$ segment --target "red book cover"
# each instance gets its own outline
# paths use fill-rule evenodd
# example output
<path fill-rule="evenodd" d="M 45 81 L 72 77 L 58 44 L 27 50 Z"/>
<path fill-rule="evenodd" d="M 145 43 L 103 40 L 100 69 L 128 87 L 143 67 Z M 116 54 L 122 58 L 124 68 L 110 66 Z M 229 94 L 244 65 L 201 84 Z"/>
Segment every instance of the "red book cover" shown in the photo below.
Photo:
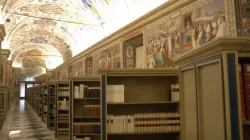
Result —
<path fill-rule="evenodd" d="M 245 108 L 243 107 L 241 108 L 246 110 L 246 117 L 249 121 L 250 117 L 250 64 L 242 64 L 244 65 L 240 68 L 243 68 L 242 74 L 242 78 L 243 80 L 239 82 L 244 84 L 242 84 L 243 86 L 243 91 L 241 91 L 242 95 L 241 93 L 241 99 L 245 101 L 246 102 L 242 102 L 242 103 L 245 107 Z M 244 121 L 244 118 L 243 119 Z"/>

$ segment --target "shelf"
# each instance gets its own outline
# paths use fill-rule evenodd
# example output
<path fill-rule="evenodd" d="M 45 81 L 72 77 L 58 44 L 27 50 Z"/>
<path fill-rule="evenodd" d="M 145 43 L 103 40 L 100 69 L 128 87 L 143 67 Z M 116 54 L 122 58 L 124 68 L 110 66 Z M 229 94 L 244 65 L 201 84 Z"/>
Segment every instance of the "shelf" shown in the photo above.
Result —
<path fill-rule="evenodd" d="M 143 135 L 141 134 L 145 135 L 160 134 L 180 134 L 180 132 L 133 132 L 131 133 L 108 133 L 108 135 Z"/>
<path fill-rule="evenodd" d="M 57 96 L 60 97 L 70 97 L 68 96 Z"/>
<path fill-rule="evenodd" d="M 69 122 L 70 121 L 65 122 L 67 121 L 63 122 L 58 122 L 58 124 L 68 124 Z"/>
<path fill-rule="evenodd" d="M 57 110 L 64 111 L 68 111 L 70 109 L 59 109 Z"/>
<path fill-rule="evenodd" d="M 76 116 L 73 118 L 78 119 L 85 119 L 86 117 L 86 119 L 90 118 L 97 119 L 95 118 L 100 118 L 100 116 Z"/>
<path fill-rule="evenodd" d="M 117 103 L 106 103 L 109 105 L 142 105 L 153 104 L 151 105 L 158 104 L 179 104 L 179 102 L 177 101 L 158 101 L 160 102 L 156 101 L 158 102 L 131 102 Z"/>
<path fill-rule="evenodd" d="M 243 125 L 250 125 L 250 120 L 245 120 L 247 121 L 243 121 Z"/>
<path fill-rule="evenodd" d="M 68 131 L 70 129 L 68 128 L 58 128 L 58 131 Z"/>
<path fill-rule="evenodd" d="M 100 98 L 74 98 L 74 100 L 100 100 Z"/>
<path fill-rule="evenodd" d="M 74 136 L 98 136 L 102 134 L 100 134 L 74 134 Z"/>

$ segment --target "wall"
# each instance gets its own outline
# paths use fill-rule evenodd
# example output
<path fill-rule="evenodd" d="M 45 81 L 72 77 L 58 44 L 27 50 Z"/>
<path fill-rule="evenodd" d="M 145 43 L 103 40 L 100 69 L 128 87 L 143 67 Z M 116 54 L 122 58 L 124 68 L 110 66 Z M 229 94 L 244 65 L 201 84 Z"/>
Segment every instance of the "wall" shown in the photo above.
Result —
<path fill-rule="evenodd" d="M 232 7 L 232 1 L 230 0 L 205 0 L 170 0 L 170 1 L 132 23 L 126 26 L 105 39 L 97 43 L 88 49 L 76 56 L 71 60 L 55 69 L 57 80 L 63 80 L 67 79 L 67 76 L 98 76 L 98 68 L 126 68 L 128 63 L 135 63 L 135 56 L 129 54 L 134 54 L 135 49 L 130 50 L 124 43 L 127 40 L 139 34 L 143 34 L 143 52 L 144 68 L 153 68 L 174 67 L 172 61 L 173 57 L 189 51 L 196 48 L 201 47 L 206 43 L 218 37 L 229 36 L 234 36 L 236 28 L 232 17 L 233 13 L 228 11 L 233 10 L 225 10 L 225 4 Z M 230 24 L 228 24 L 227 20 L 230 20 Z"/>

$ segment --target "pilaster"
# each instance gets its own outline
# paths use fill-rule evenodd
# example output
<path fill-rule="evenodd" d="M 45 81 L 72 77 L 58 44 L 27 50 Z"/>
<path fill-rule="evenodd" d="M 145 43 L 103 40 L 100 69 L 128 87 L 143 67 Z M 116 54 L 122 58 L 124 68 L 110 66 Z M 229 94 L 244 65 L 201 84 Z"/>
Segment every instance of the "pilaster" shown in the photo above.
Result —
<path fill-rule="evenodd" d="M 1 69 L 2 73 L 2 76 L 0 76 L 1 78 L 1 85 L 6 86 L 7 86 L 8 76 L 8 70 L 9 72 L 8 65 L 8 58 L 10 54 L 10 50 L 8 49 L 2 49 L 1 52 L 2 66 L 1 65 L 2 69 L 1 67 L 2 71 Z"/>

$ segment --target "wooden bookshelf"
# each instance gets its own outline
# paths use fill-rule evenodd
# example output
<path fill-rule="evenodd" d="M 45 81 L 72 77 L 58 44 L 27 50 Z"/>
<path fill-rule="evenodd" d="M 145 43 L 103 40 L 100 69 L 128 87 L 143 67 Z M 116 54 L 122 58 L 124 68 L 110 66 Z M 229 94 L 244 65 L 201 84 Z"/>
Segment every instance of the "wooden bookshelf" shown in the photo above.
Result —
<path fill-rule="evenodd" d="M 100 114 L 101 110 L 100 102 L 100 77 L 69 77 L 70 81 L 70 107 L 71 105 L 70 112 L 70 140 L 84 138 L 88 137 L 94 140 L 100 140 L 101 138 L 101 131 L 100 133 L 101 125 L 101 118 Z"/>
<path fill-rule="evenodd" d="M 49 83 L 47 87 L 48 89 L 48 106 L 47 104 L 48 109 L 47 122 L 47 126 L 50 130 L 54 130 L 55 129 L 55 125 L 56 109 L 55 111 L 56 105 L 56 84 L 54 83 Z"/>
<path fill-rule="evenodd" d="M 56 112 L 55 131 L 55 137 L 58 139 L 64 139 L 68 140 L 69 138 L 69 102 L 69 81 L 57 81 L 56 84 L 56 104 L 55 108 Z"/>
<path fill-rule="evenodd" d="M 42 109 L 42 119 L 45 124 L 47 124 L 48 110 L 48 85 L 47 84 L 43 84 L 41 87 L 41 91 L 43 99 L 42 104 L 43 104 Z"/>
<path fill-rule="evenodd" d="M 247 110 L 250 117 L 250 104 L 246 106 L 246 102 L 249 98 L 250 92 L 248 91 L 249 95 L 244 97 L 244 90 L 250 88 L 249 84 L 244 88 L 244 82 L 250 83 L 248 81 L 240 81 L 246 76 L 245 78 L 249 78 L 245 72 L 244 73 L 244 62 L 249 63 L 250 53 L 250 39 L 246 37 L 225 37 L 223 38 L 218 38 L 205 44 L 201 47 L 200 47 L 174 58 L 174 63 L 179 66 L 180 80 L 180 90 L 182 91 L 181 104 L 181 116 L 185 116 L 182 118 L 181 137 L 182 140 L 190 140 L 188 139 L 196 140 L 207 139 L 220 140 L 224 139 L 245 140 L 249 140 L 250 136 L 249 134 L 250 130 L 246 124 L 248 117 Z M 239 66 L 241 62 L 243 65 Z"/>
<path fill-rule="evenodd" d="M 0 109 L 0 129 L 1 129 L 3 125 L 7 114 L 8 108 L 8 88 L 5 86 L 0 86 L 0 100 L 1 104 Z"/>
<path fill-rule="evenodd" d="M 45 85 L 40 85 L 37 87 L 39 87 L 38 91 L 39 97 L 39 103 L 40 101 L 39 110 L 39 116 L 43 122 L 44 105 L 44 101 L 43 90 L 43 86 Z"/>
<path fill-rule="evenodd" d="M 128 139 L 133 140 L 137 139 L 150 140 L 164 140 L 168 139 L 175 140 L 179 140 L 180 128 L 179 102 L 180 94 L 176 89 L 175 93 L 172 87 L 178 85 L 178 69 L 172 68 L 166 69 L 99 69 L 99 73 L 101 74 L 101 80 L 102 118 L 102 140 L 126 140 Z"/>

